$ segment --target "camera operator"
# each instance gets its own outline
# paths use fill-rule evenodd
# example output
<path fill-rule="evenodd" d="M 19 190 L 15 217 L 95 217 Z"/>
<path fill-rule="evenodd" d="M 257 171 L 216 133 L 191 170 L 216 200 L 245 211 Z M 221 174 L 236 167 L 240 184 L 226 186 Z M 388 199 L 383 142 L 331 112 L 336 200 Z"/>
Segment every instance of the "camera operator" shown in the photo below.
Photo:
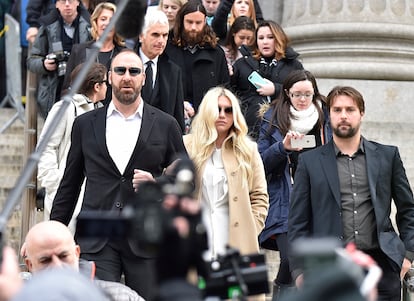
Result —
<path fill-rule="evenodd" d="M 344 300 L 361 301 L 376 301 L 378 297 L 378 293 L 377 286 L 383 272 L 371 256 L 357 249 L 354 243 L 347 244 L 345 248 L 342 248 L 338 241 L 332 238 L 303 238 L 296 241 L 292 245 L 291 252 L 292 258 L 302 263 L 304 269 L 303 276 L 303 281 L 296 292 L 290 292 L 281 298 L 282 301 L 297 301 L 301 300 L 314 301 L 320 300 L 329 301 L 340 301 Z"/>
<path fill-rule="evenodd" d="M 175 195 L 169 194 L 164 199 L 163 206 L 169 213 L 174 211 L 171 226 L 166 234 L 158 255 L 157 264 L 157 273 L 159 284 L 159 293 L 156 301 L 195 301 L 202 300 L 201 293 L 197 287 L 190 284 L 186 279 L 190 270 L 194 268 L 201 274 L 205 274 L 202 252 L 207 249 L 207 239 L 201 222 L 200 207 L 199 202 L 191 198 L 187 197 L 180 198 Z"/>
<path fill-rule="evenodd" d="M 101 238 L 112 240 L 127 241 L 139 246 L 141 251 L 155 260 L 152 273 L 156 275 L 156 289 L 152 289 L 152 293 L 157 300 L 179 301 L 188 300 L 194 301 L 201 300 L 201 294 L 198 288 L 186 281 L 187 277 L 193 266 L 200 275 L 205 275 L 202 253 L 207 249 L 207 240 L 205 230 L 201 222 L 200 205 L 192 196 L 194 188 L 194 169 L 189 159 L 184 158 L 174 161 L 156 181 L 141 181 L 137 187 L 136 195 L 132 196 L 128 203 L 121 213 L 95 211 L 81 212 L 78 218 L 76 234 L 81 240 Z"/>
<path fill-rule="evenodd" d="M 90 40 L 90 35 L 89 30 L 90 26 L 89 15 L 88 11 L 80 4 L 79 0 L 57 0 L 55 4 L 56 8 L 40 18 L 39 22 L 41 26 L 39 30 L 27 59 L 27 68 L 38 75 L 37 99 L 39 112 L 43 118 L 46 118 L 49 111 L 54 103 L 60 99 L 61 88 L 66 70 L 66 63 L 73 44 L 81 43 Z"/>

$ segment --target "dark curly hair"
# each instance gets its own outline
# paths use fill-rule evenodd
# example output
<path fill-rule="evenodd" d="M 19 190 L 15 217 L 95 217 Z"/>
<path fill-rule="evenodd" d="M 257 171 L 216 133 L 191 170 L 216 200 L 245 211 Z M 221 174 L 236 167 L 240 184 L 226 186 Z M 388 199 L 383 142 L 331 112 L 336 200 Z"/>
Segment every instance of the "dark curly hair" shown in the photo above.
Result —
<path fill-rule="evenodd" d="M 180 47 L 187 46 L 185 39 L 183 38 L 184 26 L 184 17 L 188 14 L 195 12 L 200 12 L 207 16 L 207 13 L 204 7 L 199 0 L 190 0 L 182 6 L 178 12 L 176 17 L 176 21 L 174 26 L 173 31 L 172 43 Z M 217 45 L 217 39 L 216 35 L 213 31 L 210 26 L 206 23 L 203 30 L 203 39 L 200 44 L 200 46 L 211 45 L 209 46 L 216 47 Z"/>

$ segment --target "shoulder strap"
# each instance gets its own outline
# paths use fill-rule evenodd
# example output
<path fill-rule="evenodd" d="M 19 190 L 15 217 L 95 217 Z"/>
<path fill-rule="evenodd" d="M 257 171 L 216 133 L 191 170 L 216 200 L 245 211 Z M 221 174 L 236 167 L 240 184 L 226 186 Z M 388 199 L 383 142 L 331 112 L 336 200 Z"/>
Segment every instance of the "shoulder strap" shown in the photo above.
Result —
<path fill-rule="evenodd" d="M 252 69 L 257 71 L 257 69 L 258 69 L 254 59 L 252 56 L 250 51 L 246 45 L 243 45 L 239 47 L 239 50 L 245 60 Z"/>

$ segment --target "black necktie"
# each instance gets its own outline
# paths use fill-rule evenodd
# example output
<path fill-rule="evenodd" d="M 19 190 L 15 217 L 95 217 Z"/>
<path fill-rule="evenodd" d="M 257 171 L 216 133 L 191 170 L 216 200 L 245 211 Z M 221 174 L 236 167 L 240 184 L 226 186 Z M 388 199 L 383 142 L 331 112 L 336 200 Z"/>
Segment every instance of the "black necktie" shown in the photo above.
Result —
<path fill-rule="evenodd" d="M 150 101 L 151 96 L 152 92 L 153 80 L 153 71 L 152 66 L 153 62 L 152 61 L 148 61 L 146 64 L 147 66 L 145 70 L 146 77 L 145 78 L 145 84 L 143 88 L 143 96 L 142 96 L 145 101 Z"/>

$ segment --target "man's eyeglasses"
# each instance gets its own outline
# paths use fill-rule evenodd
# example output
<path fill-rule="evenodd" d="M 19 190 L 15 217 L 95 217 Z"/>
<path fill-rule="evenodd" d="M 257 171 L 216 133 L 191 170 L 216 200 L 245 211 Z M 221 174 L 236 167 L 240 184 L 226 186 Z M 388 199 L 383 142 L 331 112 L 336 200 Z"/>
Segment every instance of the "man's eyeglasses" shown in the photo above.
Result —
<path fill-rule="evenodd" d="M 232 114 L 233 110 L 233 108 L 231 107 L 220 107 L 219 105 L 218 110 L 220 114 L 223 110 L 226 114 Z"/>
<path fill-rule="evenodd" d="M 312 93 L 303 93 L 305 94 L 299 93 L 291 93 L 290 96 L 291 98 L 296 99 L 301 99 L 303 97 L 308 100 L 313 98 L 314 94 Z"/>
<path fill-rule="evenodd" d="M 131 67 L 129 68 L 121 66 L 117 66 L 119 67 L 114 67 L 113 70 L 116 74 L 120 75 L 124 75 L 128 69 L 130 75 L 132 76 L 136 76 L 140 74 L 142 72 L 141 68 L 137 67 Z"/>
<path fill-rule="evenodd" d="M 109 86 L 109 83 L 107 79 L 105 80 L 100 81 L 102 82 L 98 82 L 102 84 L 103 83 L 107 86 Z"/>

